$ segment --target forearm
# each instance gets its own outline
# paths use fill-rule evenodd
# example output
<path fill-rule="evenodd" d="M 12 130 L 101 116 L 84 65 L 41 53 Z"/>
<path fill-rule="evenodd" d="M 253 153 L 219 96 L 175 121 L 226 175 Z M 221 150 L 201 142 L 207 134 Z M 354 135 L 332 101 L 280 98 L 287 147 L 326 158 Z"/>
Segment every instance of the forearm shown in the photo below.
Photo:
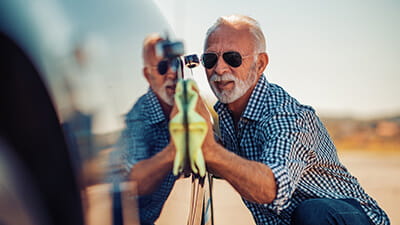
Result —
<path fill-rule="evenodd" d="M 143 160 L 139 162 L 132 168 L 130 176 L 130 180 L 136 183 L 138 190 L 138 195 L 145 195 L 150 194 L 155 191 L 157 187 L 159 187 L 162 181 L 166 176 L 172 169 L 174 157 L 174 152 L 171 146 L 169 145 L 158 153 L 149 159 Z"/>
<path fill-rule="evenodd" d="M 205 156 L 206 158 L 207 169 L 211 172 L 225 179 L 238 191 L 241 196 L 247 200 L 258 203 L 270 203 L 276 198 L 276 185 L 275 178 L 270 168 L 264 164 L 258 162 L 245 159 L 233 153 L 228 151 L 218 144 L 214 144 L 211 154 Z"/>

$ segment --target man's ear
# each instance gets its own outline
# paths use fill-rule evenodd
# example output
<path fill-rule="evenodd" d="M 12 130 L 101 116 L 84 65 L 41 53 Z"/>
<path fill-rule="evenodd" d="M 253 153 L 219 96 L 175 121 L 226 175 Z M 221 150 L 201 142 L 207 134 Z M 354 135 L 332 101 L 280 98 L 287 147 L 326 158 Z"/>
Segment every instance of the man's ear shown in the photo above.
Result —
<path fill-rule="evenodd" d="M 261 53 L 258 55 L 257 64 L 257 74 L 260 75 L 263 73 L 268 64 L 269 60 L 267 53 Z"/>
<path fill-rule="evenodd" d="M 148 82 L 149 83 L 150 83 L 151 75 L 151 74 L 148 67 L 144 66 L 146 67 L 143 67 L 143 74 L 146 79 Z"/>

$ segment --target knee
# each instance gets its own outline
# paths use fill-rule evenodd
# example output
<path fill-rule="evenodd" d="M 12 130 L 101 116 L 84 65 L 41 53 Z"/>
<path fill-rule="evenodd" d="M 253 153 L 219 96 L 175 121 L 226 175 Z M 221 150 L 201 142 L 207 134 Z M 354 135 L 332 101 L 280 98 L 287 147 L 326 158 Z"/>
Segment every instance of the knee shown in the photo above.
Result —
<path fill-rule="evenodd" d="M 294 211 L 291 218 L 291 225 L 314 225 L 329 224 L 333 224 L 332 222 L 334 212 L 332 208 L 327 204 L 325 199 L 309 199 L 301 203 Z"/>

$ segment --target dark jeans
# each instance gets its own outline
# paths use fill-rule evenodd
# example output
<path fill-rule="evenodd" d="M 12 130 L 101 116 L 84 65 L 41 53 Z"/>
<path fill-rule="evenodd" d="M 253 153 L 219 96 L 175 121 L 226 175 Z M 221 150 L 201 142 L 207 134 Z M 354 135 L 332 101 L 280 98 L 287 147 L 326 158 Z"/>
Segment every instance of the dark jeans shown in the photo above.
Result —
<path fill-rule="evenodd" d="M 370 220 L 357 201 L 353 199 L 327 199 L 312 199 L 306 200 L 299 205 L 295 210 L 292 215 L 291 225 L 369 225 L 373 224 Z"/>

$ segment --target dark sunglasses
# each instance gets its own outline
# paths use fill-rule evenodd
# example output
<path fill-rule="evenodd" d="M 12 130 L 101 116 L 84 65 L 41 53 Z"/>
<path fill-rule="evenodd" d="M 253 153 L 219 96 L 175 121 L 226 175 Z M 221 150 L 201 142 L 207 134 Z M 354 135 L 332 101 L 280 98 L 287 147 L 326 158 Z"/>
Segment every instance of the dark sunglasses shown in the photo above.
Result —
<path fill-rule="evenodd" d="M 165 60 L 161 60 L 157 65 L 158 66 L 149 66 L 153 68 L 155 68 L 156 67 L 159 74 L 161 75 L 165 75 L 169 69 L 171 67 L 169 66 L 174 66 L 176 69 L 179 62 L 178 60 L 171 60 L 163 59 Z"/>
<path fill-rule="evenodd" d="M 162 75 L 166 74 L 169 68 L 169 65 L 168 60 L 163 60 L 159 62 L 157 66 L 158 73 Z"/>
<path fill-rule="evenodd" d="M 252 55 L 242 56 L 239 52 L 233 51 L 223 52 L 222 56 L 225 62 L 229 65 L 236 68 L 237 67 L 239 67 L 242 63 L 242 59 Z M 213 68 L 216 64 L 218 60 L 220 54 L 214 53 L 204 53 L 202 56 L 202 63 L 205 68 L 209 69 Z"/>

